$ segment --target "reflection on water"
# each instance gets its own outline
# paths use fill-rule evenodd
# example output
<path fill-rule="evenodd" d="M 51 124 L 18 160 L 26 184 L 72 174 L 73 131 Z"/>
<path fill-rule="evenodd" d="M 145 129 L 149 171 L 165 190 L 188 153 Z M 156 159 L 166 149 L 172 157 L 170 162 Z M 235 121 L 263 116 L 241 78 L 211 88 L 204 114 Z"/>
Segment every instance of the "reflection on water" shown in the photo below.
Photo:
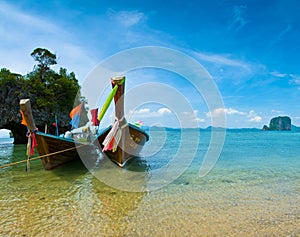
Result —
<path fill-rule="evenodd" d="M 105 155 L 100 152 L 93 152 L 98 155 L 96 160 L 93 155 L 86 155 L 82 152 L 79 151 L 80 157 L 86 168 L 99 180 L 109 186 L 116 189 L 125 191 L 130 192 L 141 192 L 147 190 L 147 182 L 151 174 L 151 169 L 149 163 L 144 158 L 138 157 L 131 158 L 122 169 L 113 162 Z"/>
<path fill-rule="evenodd" d="M 0 165 L 2 165 L 10 163 L 12 158 L 14 149 L 14 145 L 12 144 L 0 144 Z"/>

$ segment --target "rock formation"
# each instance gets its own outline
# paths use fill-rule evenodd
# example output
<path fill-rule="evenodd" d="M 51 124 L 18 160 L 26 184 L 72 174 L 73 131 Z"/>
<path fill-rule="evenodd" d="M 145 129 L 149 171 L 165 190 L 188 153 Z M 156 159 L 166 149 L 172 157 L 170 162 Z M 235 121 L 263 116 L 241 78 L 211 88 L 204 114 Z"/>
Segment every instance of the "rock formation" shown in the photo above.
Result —
<path fill-rule="evenodd" d="M 269 126 L 264 125 L 263 130 L 267 130 L 284 131 L 291 131 L 291 119 L 287 116 L 278 116 L 280 117 L 275 117 L 271 119 Z"/>

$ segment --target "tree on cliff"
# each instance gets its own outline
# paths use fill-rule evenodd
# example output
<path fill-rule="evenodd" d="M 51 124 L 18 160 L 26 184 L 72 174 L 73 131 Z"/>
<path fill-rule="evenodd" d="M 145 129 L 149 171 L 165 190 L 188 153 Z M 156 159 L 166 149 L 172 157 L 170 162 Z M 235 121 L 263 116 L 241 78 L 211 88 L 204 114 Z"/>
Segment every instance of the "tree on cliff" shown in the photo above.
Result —
<path fill-rule="evenodd" d="M 56 57 L 57 56 L 49 51 L 49 50 L 41 48 L 35 48 L 31 54 L 31 55 L 38 64 L 36 66 L 36 70 L 39 74 L 40 81 L 43 83 L 45 78 L 45 74 L 50 70 L 50 66 L 53 65 L 57 64 Z"/>
<path fill-rule="evenodd" d="M 37 63 L 34 68 L 33 71 L 24 76 L 12 73 L 7 69 L 0 69 L 0 128 L 6 128 L 12 130 L 15 136 L 18 131 L 26 130 L 26 126 L 20 125 L 21 117 L 19 111 L 19 100 L 23 98 L 29 98 L 31 101 L 33 115 L 37 126 L 43 129 L 46 123 L 51 129 L 51 125 L 55 122 L 55 115 L 57 115 L 60 132 L 64 132 L 65 130 L 70 128 L 70 119 L 69 114 L 73 107 L 85 100 L 80 93 L 80 87 L 74 73 L 73 72 L 69 73 L 66 68 L 60 68 L 58 73 L 51 69 L 51 66 L 56 64 L 56 56 L 46 49 L 36 48 L 31 54 Z M 88 120 L 87 115 L 87 111 L 83 109 L 81 116 L 81 121 L 80 126 L 84 125 Z M 25 133 L 21 136 L 25 137 Z"/>
<path fill-rule="evenodd" d="M 65 127 L 69 126 L 69 113 L 73 107 L 73 106 L 78 104 L 83 100 L 80 95 L 80 87 L 74 73 L 68 73 L 66 68 L 60 68 L 58 73 L 49 67 L 56 64 L 56 55 L 47 50 L 48 49 L 36 48 L 31 54 L 37 63 L 35 66 L 33 71 L 27 74 L 23 89 L 27 92 L 27 96 L 32 100 L 32 107 L 36 109 L 33 113 L 35 119 L 38 118 L 37 124 L 53 124 L 55 115 L 58 117 L 60 126 Z M 81 125 L 85 124 L 88 120 L 87 117 L 87 113 L 84 109 L 81 119 Z"/>

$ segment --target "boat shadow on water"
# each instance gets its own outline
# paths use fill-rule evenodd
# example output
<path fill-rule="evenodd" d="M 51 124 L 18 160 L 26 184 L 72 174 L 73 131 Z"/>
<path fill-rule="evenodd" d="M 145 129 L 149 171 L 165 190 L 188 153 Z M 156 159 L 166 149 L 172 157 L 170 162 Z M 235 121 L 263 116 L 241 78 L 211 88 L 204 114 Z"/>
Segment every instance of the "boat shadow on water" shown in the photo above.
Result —
<path fill-rule="evenodd" d="M 60 166 L 54 169 L 47 171 L 59 176 L 64 177 L 65 180 L 73 181 L 76 176 L 78 177 L 86 174 L 90 172 L 90 169 L 96 165 L 99 158 L 99 154 L 94 149 L 90 149 L 87 153 L 87 151 L 78 151 L 78 155 L 81 157 L 79 159 L 75 159 Z"/>
<path fill-rule="evenodd" d="M 133 157 L 122 167 L 117 166 L 115 163 L 103 154 L 100 154 L 99 158 L 95 164 L 88 166 L 86 166 L 93 176 L 101 182 L 115 189 L 126 191 L 135 192 L 143 192 L 147 189 L 147 185 L 148 181 L 151 176 L 151 170 L 149 165 L 147 161 L 142 157 Z"/>
<path fill-rule="evenodd" d="M 64 179 L 71 181 L 77 176 L 78 177 L 87 173 L 96 174 L 95 176 L 97 177 L 97 173 L 102 172 L 102 173 L 112 169 L 115 169 L 124 173 L 128 172 L 135 173 L 139 173 L 143 175 L 143 172 L 147 176 L 151 170 L 151 168 L 145 158 L 141 157 L 133 157 L 121 168 L 119 167 L 107 157 L 96 148 L 91 153 L 91 149 L 88 153 L 81 151 L 77 151 L 81 159 L 74 160 L 56 168 L 52 170 L 48 171 L 58 176 L 64 177 Z"/>
<path fill-rule="evenodd" d="M 144 157 L 132 157 L 125 165 L 123 168 L 130 171 L 139 172 L 144 172 L 148 173 L 151 169 L 150 165 L 149 165 Z"/>
<path fill-rule="evenodd" d="M 74 160 L 74 161 L 67 163 L 62 166 L 57 167 L 57 168 L 50 171 L 47 171 L 60 176 L 65 176 L 67 181 L 68 177 L 72 177 L 73 180 L 75 174 L 78 176 L 82 175 L 90 171 L 88 171 L 88 170 L 83 164 L 81 160 Z M 71 176 L 69 175 L 72 174 Z M 77 172 L 74 172 L 75 171 Z"/>

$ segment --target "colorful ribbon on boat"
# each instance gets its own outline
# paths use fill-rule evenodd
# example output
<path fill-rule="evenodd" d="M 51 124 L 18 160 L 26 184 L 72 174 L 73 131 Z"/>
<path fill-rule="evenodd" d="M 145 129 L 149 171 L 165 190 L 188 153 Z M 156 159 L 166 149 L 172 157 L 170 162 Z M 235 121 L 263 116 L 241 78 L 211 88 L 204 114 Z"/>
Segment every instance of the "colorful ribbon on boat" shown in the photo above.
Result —
<path fill-rule="evenodd" d="M 28 126 L 26 121 L 25 118 L 24 114 L 22 110 L 20 110 L 20 111 L 22 118 L 21 124 L 27 126 Z"/>
<path fill-rule="evenodd" d="M 94 108 L 96 109 L 91 109 L 90 111 L 92 118 L 91 116 L 91 121 L 94 126 L 99 126 L 100 122 L 98 119 L 98 108 Z"/>
<path fill-rule="evenodd" d="M 69 115 L 70 115 L 71 119 L 70 123 L 73 129 L 74 128 L 78 128 L 80 121 L 80 117 L 83 105 L 83 102 L 82 102 L 74 108 L 72 110 Z"/>
<path fill-rule="evenodd" d="M 34 150 L 35 146 L 39 145 L 37 143 L 35 133 L 39 130 L 37 129 L 33 130 L 35 131 L 29 132 L 27 134 L 28 139 L 27 146 L 27 153 L 26 151 L 27 156 L 32 156 L 34 154 Z"/>
<path fill-rule="evenodd" d="M 104 145 L 103 150 L 103 151 L 112 150 L 112 152 L 114 152 L 116 151 L 122 136 L 122 129 L 126 127 L 127 126 L 127 122 L 125 122 L 125 124 L 121 126 L 120 125 L 120 120 L 121 122 L 124 118 L 124 117 L 120 119 L 121 120 L 116 119 L 110 131 L 106 137 L 102 144 Z"/>
<path fill-rule="evenodd" d="M 27 146 L 27 152 L 26 150 L 27 157 L 26 172 L 29 172 L 30 168 L 30 157 L 34 154 L 34 150 L 35 146 L 39 145 L 37 143 L 35 134 L 38 130 L 37 128 L 33 131 L 28 131 L 27 135 L 28 139 Z"/>
<path fill-rule="evenodd" d="M 139 127 L 143 126 L 143 121 L 138 121 L 134 123 L 135 126 Z"/>

